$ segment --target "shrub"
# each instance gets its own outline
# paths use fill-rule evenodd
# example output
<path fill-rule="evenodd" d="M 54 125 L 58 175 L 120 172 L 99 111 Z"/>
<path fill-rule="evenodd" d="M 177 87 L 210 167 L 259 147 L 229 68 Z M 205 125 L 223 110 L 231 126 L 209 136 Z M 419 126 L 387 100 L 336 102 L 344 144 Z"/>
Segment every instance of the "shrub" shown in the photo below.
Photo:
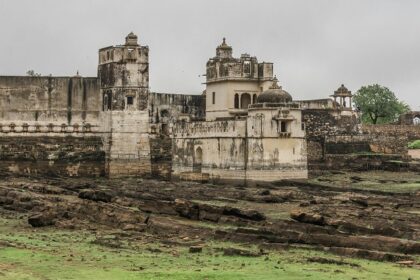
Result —
<path fill-rule="evenodd" d="M 420 149 L 420 140 L 416 140 L 413 142 L 409 143 L 408 148 L 411 149 Z"/>

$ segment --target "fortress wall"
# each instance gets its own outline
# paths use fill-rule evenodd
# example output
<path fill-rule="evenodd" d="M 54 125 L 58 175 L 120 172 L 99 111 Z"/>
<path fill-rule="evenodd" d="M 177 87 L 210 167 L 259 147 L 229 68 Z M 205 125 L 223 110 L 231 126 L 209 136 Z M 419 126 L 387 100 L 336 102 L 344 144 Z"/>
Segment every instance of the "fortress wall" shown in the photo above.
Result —
<path fill-rule="evenodd" d="M 353 135 L 327 136 L 325 139 L 325 154 L 354 154 L 369 153 L 390 154 L 407 155 L 408 149 L 408 137 L 404 135 L 388 135 L 379 133 L 379 134 L 371 133 L 373 134 Z"/>
<path fill-rule="evenodd" d="M 246 154 L 245 147 L 245 140 L 242 138 L 207 138 L 197 139 L 186 138 L 182 139 L 173 139 L 173 166 L 175 173 L 177 169 L 186 168 L 186 170 L 193 172 L 194 166 L 210 169 L 212 168 L 227 169 L 231 169 L 236 170 L 245 168 L 244 159 Z M 201 161 L 197 152 L 197 151 L 200 147 L 201 151 Z"/>
<path fill-rule="evenodd" d="M 408 143 L 413 140 L 420 139 L 420 126 L 410 125 L 361 125 L 351 116 L 338 116 L 334 110 L 303 110 L 308 140 L 308 164 L 310 172 L 316 172 L 322 170 L 344 169 L 357 170 L 373 168 L 376 169 L 387 168 L 387 162 L 391 160 L 403 160 L 408 158 Z"/>
<path fill-rule="evenodd" d="M 150 123 L 167 123 L 172 122 L 178 119 L 181 114 L 190 114 L 196 119 L 204 119 L 205 115 L 205 97 L 201 95 L 187 95 L 181 94 L 159 93 L 153 92 L 149 94 L 149 105 Z"/>
<path fill-rule="evenodd" d="M 416 140 L 420 139 L 420 125 L 363 125 L 361 129 L 363 134 L 378 135 L 384 135 L 396 137 L 405 137 L 409 139 L 407 140 Z"/>
<path fill-rule="evenodd" d="M 339 111 L 331 109 L 306 109 L 302 111 L 302 116 L 305 126 L 307 141 L 307 150 L 308 168 L 311 170 L 318 169 L 320 165 L 325 159 L 327 137 L 339 135 L 359 135 L 359 121 L 356 115 L 341 115 Z"/>
<path fill-rule="evenodd" d="M 7 137 L 0 135 L 0 173 L 4 174 L 9 173 L 38 175 L 67 176 L 75 177 L 80 176 L 84 177 L 101 176 L 105 176 L 105 154 L 101 137 L 92 133 L 80 133 L 76 134 L 62 133 L 9 133 Z"/>
<path fill-rule="evenodd" d="M 158 135 L 160 136 L 151 137 L 149 141 L 150 141 L 151 166 L 152 177 L 167 180 L 171 180 L 172 166 L 172 138 L 162 135 Z"/>
<path fill-rule="evenodd" d="M 106 148 L 107 160 L 107 166 L 106 168 L 108 176 L 113 177 L 151 175 L 151 166 L 149 134 L 149 126 L 148 111 L 142 111 L 134 110 L 132 111 L 107 111 L 101 113 L 101 117 L 103 126 L 102 131 L 109 131 L 110 133 L 104 135 L 104 144 Z"/>
<path fill-rule="evenodd" d="M 58 125 L 65 124 L 80 124 L 84 123 L 97 124 L 102 102 L 99 92 L 98 78 L 68 77 L 54 77 L 10 76 L 0 76 L 0 115 L 1 123 L 7 122 L 41 124 L 53 123 Z"/>
<path fill-rule="evenodd" d="M 286 178 L 307 178 L 307 161 L 306 140 L 302 138 L 254 137 L 247 136 L 247 120 L 237 120 L 235 121 L 217 121 L 186 123 L 179 122 L 174 126 L 173 141 L 173 173 L 175 177 L 182 177 L 183 173 L 207 173 L 210 180 L 244 180 L 267 181 L 278 180 Z"/>

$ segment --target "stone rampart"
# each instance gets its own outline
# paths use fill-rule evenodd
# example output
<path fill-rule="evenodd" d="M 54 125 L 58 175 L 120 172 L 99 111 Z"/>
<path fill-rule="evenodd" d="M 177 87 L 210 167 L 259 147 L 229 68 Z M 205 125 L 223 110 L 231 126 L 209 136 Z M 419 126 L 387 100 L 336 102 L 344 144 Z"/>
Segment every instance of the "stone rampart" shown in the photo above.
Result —
<path fill-rule="evenodd" d="M 366 134 L 377 135 L 386 135 L 398 137 L 405 137 L 409 139 L 407 140 L 415 140 L 420 139 L 420 126 L 418 125 L 363 125 L 361 129 L 362 133 Z"/>
<path fill-rule="evenodd" d="M 66 133 L 52 133 L 48 134 L 42 133 L 25 134 L 19 133 L 8 133 L 7 138 L 0 134 L 0 173 L 12 173 L 32 175 L 73 176 L 105 176 L 105 152 L 103 148 L 102 137 L 89 133 L 70 134 Z"/>
<path fill-rule="evenodd" d="M 1 121 L 16 121 L 46 123 L 64 123 L 68 125 L 75 123 L 97 123 L 102 102 L 99 92 L 99 84 L 97 78 L 72 77 L 54 77 L 50 76 L 46 77 L 16 76 L 0 76 L 0 117 Z"/>

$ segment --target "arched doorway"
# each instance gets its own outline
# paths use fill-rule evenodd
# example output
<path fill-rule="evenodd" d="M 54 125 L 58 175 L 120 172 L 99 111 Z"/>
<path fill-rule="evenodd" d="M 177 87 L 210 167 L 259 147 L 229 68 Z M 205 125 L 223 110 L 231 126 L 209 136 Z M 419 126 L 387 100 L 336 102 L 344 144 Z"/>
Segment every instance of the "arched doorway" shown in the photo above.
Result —
<path fill-rule="evenodd" d="M 201 147 L 199 147 L 195 150 L 193 166 L 193 171 L 201 173 L 202 165 L 202 151 Z"/>
<path fill-rule="evenodd" d="M 248 105 L 251 104 L 251 98 L 250 94 L 246 93 L 243 93 L 241 96 L 241 108 L 244 109 L 248 109 Z"/>
<path fill-rule="evenodd" d="M 413 120 L 413 124 L 416 125 L 420 125 L 420 116 L 415 116 Z"/>

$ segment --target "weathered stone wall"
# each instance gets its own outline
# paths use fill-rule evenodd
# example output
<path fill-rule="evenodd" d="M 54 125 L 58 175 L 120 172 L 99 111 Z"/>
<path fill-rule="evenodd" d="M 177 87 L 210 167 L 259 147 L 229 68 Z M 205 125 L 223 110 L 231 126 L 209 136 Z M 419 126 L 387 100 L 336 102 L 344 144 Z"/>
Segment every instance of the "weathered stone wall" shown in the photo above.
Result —
<path fill-rule="evenodd" d="M 187 114 L 192 115 L 193 119 L 200 120 L 204 119 L 205 115 L 205 96 L 201 95 L 187 95 L 181 94 L 159 93 L 153 92 L 149 94 L 149 114 L 151 123 L 169 123 L 178 120 L 179 116 L 183 114 Z"/>
<path fill-rule="evenodd" d="M 365 134 L 361 135 L 350 135 L 330 136 L 326 136 L 325 141 L 325 154 L 347 154 L 368 153 L 391 154 L 406 155 L 407 153 L 408 138 L 406 136 L 379 134 Z"/>
<path fill-rule="evenodd" d="M 296 119 L 290 123 L 290 132 L 280 132 L 275 121 L 270 120 L 273 114 L 278 111 L 267 111 L 261 110 L 259 114 L 236 120 L 196 122 L 177 122 L 173 130 L 173 177 L 182 177 L 186 174 L 193 173 L 207 174 L 210 180 L 237 180 L 270 181 L 288 178 L 307 178 L 306 143 L 304 133 L 301 129 L 300 112 L 296 113 Z"/>
<path fill-rule="evenodd" d="M 160 136 L 152 137 L 150 139 L 151 167 L 151 174 L 153 178 L 159 179 L 170 180 L 172 171 L 172 140 L 170 137 L 163 135 L 158 135 Z"/>
<path fill-rule="evenodd" d="M 416 125 L 363 125 L 361 129 L 362 133 L 366 134 L 377 135 L 384 135 L 393 136 L 397 138 L 400 137 L 405 137 L 409 140 L 415 140 L 420 139 L 420 126 Z"/>
<path fill-rule="evenodd" d="M 342 115 L 336 110 L 324 109 L 319 110 L 315 109 L 307 109 L 302 111 L 303 119 L 306 129 L 306 134 L 308 139 L 312 140 L 316 140 L 324 138 L 324 136 L 329 135 L 329 136 L 336 135 L 354 135 L 359 133 L 359 120 L 356 115 Z"/>
<path fill-rule="evenodd" d="M 70 176 L 105 176 L 105 154 L 101 137 L 90 133 L 84 134 L 76 134 L 54 133 L 35 133 L 31 134 L 17 133 L 5 136 L 3 132 L 0 136 L 0 173 L 10 173 L 40 175 L 45 174 L 49 175 Z"/>
<path fill-rule="evenodd" d="M 412 111 L 401 115 L 399 118 L 399 124 L 402 125 L 415 125 L 420 126 L 420 111 Z"/>
<path fill-rule="evenodd" d="M 131 176 L 142 176 L 151 174 L 150 146 L 149 139 L 149 121 L 147 111 L 107 111 L 101 113 L 102 125 L 102 131 L 107 132 L 103 136 L 106 149 L 107 159 L 107 164 L 106 168 L 108 176 L 112 177 Z"/>
<path fill-rule="evenodd" d="M 402 158 L 400 155 L 390 154 L 386 155 L 382 154 L 327 154 L 324 161 L 319 166 L 318 170 L 349 170 L 356 171 L 379 170 L 390 170 L 397 171 L 405 165 L 402 162 Z M 400 167 L 397 162 L 401 162 Z"/>
<path fill-rule="evenodd" d="M 38 123 L 43 124 L 52 123 L 57 125 L 66 124 L 77 124 L 81 125 L 84 123 L 97 124 L 102 101 L 99 95 L 99 86 L 97 78 L 70 77 L 41 77 L 19 76 L 0 76 L 0 122 L 7 122 L 12 121 L 18 123 Z"/>
<path fill-rule="evenodd" d="M 420 139 L 420 127 L 413 125 L 359 125 L 356 116 L 340 116 L 335 110 L 303 110 L 305 122 L 308 144 L 308 164 L 310 172 L 315 172 L 320 170 L 337 169 L 348 169 L 359 170 L 365 168 L 387 168 L 388 161 L 394 157 L 403 160 L 408 158 L 408 151 L 407 146 L 409 141 L 416 139 Z"/>
<path fill-rule="evenodd" d="M 309 168 L 324 158 L 326 145 L 326 137 L 338 135 L 355 135 L 359 134 L 359 119 L 354 115 L 348 115 L 342 116 L 339 111 L 331 109 L 306 109 L 301 112 L 305 125 L 308 149 L 308 160 Z"/>

